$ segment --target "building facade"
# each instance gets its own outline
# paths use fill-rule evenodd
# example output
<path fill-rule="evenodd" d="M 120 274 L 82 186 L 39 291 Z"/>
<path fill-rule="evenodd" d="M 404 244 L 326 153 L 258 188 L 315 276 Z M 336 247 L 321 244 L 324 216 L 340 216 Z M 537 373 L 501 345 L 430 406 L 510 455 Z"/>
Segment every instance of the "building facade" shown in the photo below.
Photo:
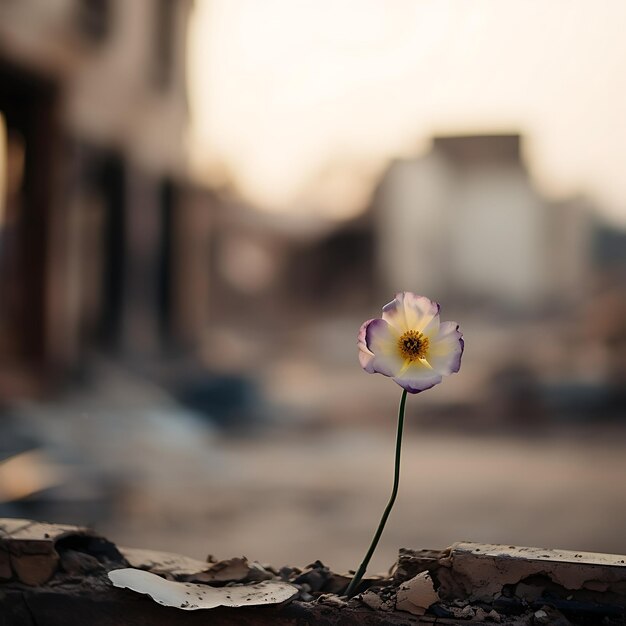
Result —
<path fill-rule="evenodd" d="M 479 304 L 483 302 L 525 312 L 540 309 L 555 300 L 566 301 L 580 293 L 580 285 L 587 281 L 591 258 L 592 221 L 589 213 L 581 202 L 551 203 L 540 194 L 532 183 L 521 156 L 521 138 L 517 135 L 485 135 L 435 138 L 430 152 L 423 157 L 393 162 L 379 186 L 376 204 L 377 227 L 380 239 L 378 250 L 381 281 L 392 290 L 409 288 L 441 298 Z"/>
<path fill-rule="evenodd" d="M 208 193 L 194 187 L 188 180 L 185 139 L 188 123 L 186 79 L 187 26 L 193 6 L 192 0 L 24 0 L 0 2 L 0 261 L 0 380 L 9 380 L 3 391 L 18 389 L 15 373 L 23 372 L 23 380 L 45 380 L 80 366 L 91 349 L 117 351 L 136 359 L 155 355 L 167 345 L 192 342 L 205 325 L 207 309 L 207 242 L 212 199 Z"/>

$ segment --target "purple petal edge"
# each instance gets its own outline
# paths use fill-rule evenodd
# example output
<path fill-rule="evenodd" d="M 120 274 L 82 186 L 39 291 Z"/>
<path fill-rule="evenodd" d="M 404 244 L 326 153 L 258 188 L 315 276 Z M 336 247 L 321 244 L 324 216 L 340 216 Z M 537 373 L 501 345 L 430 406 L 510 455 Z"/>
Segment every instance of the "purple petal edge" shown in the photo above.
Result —
<path fill-rule="evenodd" d="M 451 373 L 457 373 L 460 369 L 462 356 L 463 356 L 465 344 L 462 333 L 460 331 L 458 323 L 456 326 L 455 332 L 458 332 L 460 336 L 458 338 L 459 343 L 461 347 L 461 349 L 456 358 L 456 360 L 451 367 Z"/>
<path fill-rule="evenodd" d="M 451 369 L 452 373 L 457 373 L 460 369 L 462 356 L 463 356 L 465 344 L 463 337 L 462 335 L 459 339 L 459 341 L 461 348 L 456 361 L 453 365 Z M 458 330 L 458 325 L 457 328 Z"/>
<path fill-rule="evenodd" d="M 372 362 L 374 358 L 374 354 L 367 348 L 366 341 L 366 332 L 369 325 L 374 319 L 370 319 L 363 323 L 360 328 L 357 338 L 357 343 L 359 350 L 359 361 L 363 369 L 368 373 L 375 373 Z"/>
<path fill-rule="evenodd" d="M 365 329 L 365 344 L 367 349 L 371 351 L 370 342 L 371 338 L 371 334 L 376 327 L 379 327 L 382 323 L 384 326 L 388 326 L 388 324 L 385 320 L 378 318 L 370 320 L 370 321 Z"/>

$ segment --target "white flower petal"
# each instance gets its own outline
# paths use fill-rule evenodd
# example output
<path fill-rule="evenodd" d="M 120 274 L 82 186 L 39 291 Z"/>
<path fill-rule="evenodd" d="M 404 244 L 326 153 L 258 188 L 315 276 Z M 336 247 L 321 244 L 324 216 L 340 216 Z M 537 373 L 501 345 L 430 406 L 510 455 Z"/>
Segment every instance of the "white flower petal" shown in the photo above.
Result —
<path fill-rule="evenodd" d="M 391 378 L 410 393 L 418 393 L 434 386 L 442 381 L 442 377 L 459 371 L 464 344 L 458 325 L 454 322 L 441 323 L 439 316 L 439 305 L 425 297 L 408 292 L 402 292 L 397 294 L 394 300 L 383 307 L 382 319 L 370 319 L 361 326 L 358 336 L 359 359 L 362 366 L 368 373 L 380 373 Z M 403 334 L 409 330 L 421 333 L 428 339 L 425 357 L 414 361 L 404 357 L 399 347 L 399 341 Z"/>
<path fill-rule="evenodd" d="M 424 296 L 419 296 L 410 292 L 401 292 L 396 295 L 395 299 L 383 307 L 383 313 L 382 317 L 386 321 L 401 333 L 410 330 L 416 330 L 422 332 L 432 324 L 433 328 L 428 329 L 430 333 L 436 327 L 439 315 L 439 305 Z"/>
<path fill-rule="evenodd" d="M 374 372 L 383 374 L 387 376 L 394 376 L 401 372 L 404 366 L 404 360 L 399 353 L 397 346 L 398 338 L 398 332 L 383 319 L 375 319 L 370 321 L 365 330 L 365 340 L 366 348 L 374 354 L 374 358 L 367 364 Z"/>
<path fill-rule="evenodd" d="M 430 340 L 438 335 L 440 326 L 440 317 L 438 312 L 435 316 L 433 316 L 429 323 L 425 325 L 421 332 Z"/>
<path fill-rule="evenodd" d="M 439 373 L 428 368 L 421 364 L 412 364 L 400 375 L 393 378 L 396 383 L 405 389 L 410 393 L 418 393 L 428 389 L 438 384 L 442 381 L 442 377 Z"/>
<path fill-rule="evenodd" d="M 445 322 L 440 325 L 438 335 L 431 340 L 428 353 L 427 358 L 434 370 L 443 375 L 449 375 L 459 371 L 464 347 L 464 342 L 458 325 L 454 322 Z"/>
<path fill-rule="evenodd" d="M 376 355 L 372 363 L 372 367 L 375 373 L 380 373 L 389 377 L 394 377 L 400 375 L 406 365 L 403 359 L 397 355 L 391 354 L 386 355 Z"/>

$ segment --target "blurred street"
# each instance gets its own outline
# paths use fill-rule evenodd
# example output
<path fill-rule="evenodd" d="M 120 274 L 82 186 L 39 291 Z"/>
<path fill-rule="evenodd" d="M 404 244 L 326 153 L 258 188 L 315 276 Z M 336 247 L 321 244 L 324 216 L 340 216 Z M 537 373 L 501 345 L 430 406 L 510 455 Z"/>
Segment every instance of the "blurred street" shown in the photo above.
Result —
<path fill-rule="evenodd" d="M 337 571 L 358 567 L 388 499 L 392 479 L 394 434 L 391 419 L 388 431 L 345 431 L 335 434 L 303 433 L 251 442 L 220 441 L 214 470 L 185 483 L 184 488 L 165 490 L 157 503 L 148 503 L 145 512 L 139 506 L 130 525 L 126 516 L 102 525 L 99 529 L 118 543 L 181 552 L 201 559 L 210 553 L 222 558 L 243 555 L 266 563 L 304 565 L 319 558 Z M 479 438 L 454 435 L 423 435 L 410 431 L 405 440 L 400 496 L 372 565 L 372 571 L 384 571 L 395 561 L 398 547 L 439 548 L 464 540 L 535 546 L 546 546 L 622 554 L 626 553 L 623 529 L 626 524 L 626 458 L 623 453 L 626 431 L 608 431 L 591 442 L 585 437 L 549 437 L 545 439 Z"/>
<path fill-rule="evenodd" d="M 23 404 L 15 415 L 17 440 L 43 443 L 39 450 L 49 465 L 27 456 L 12 475 L 10 461 L 0 464 L 0 496 L 3 484 L 19 485 L 31 475 L 33 496 L 0 506 L 1 514 L 89 524 L 119 544 L 178 552 L 202 559 L 211 553 L 220 558 L 242 556 L 276 565 L 305 565 L 318 558 L 340 571 L 358 566 L 387 500 L 391 486 L 398 389 L 381 377 L 370 377 L 354 366 L 334 371 L 317 383 L 330 394 L 314 404 L 315 390 L 299 399 L 314 412 L 330 404 L 337 405 L 336 419 L 293 421 L 294 400 L 274 398 L 273 412 L 264 422 L 233 435 L 222 434 L 200 415 L 181 406 L 161 390 L 130 374 L 102 367 L 95 388 L 68 396 L 61 402 Z M 626 426 L 621 422 L 551 422 L 521 431 L 484 432 L 468 414 L 464 427 L 435 413 L 425 394 L 409 397 L 400 494 L 372 567 L 382 571 L 393 563 L 398 547 L 441 548 L 462 540 L 626 553 L 623 531 L 626 520 Z M 38 494 L 37 481 L 55 480 L 59 483 Z M 350 401 L 341 403 L 341 381 Z"/>

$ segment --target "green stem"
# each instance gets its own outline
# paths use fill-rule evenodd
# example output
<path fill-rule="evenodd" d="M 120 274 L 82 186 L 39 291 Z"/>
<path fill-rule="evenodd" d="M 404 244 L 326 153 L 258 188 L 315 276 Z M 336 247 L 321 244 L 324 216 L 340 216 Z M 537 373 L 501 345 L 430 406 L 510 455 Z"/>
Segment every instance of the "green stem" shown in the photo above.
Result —
<path fill-rule="evenodd" d="M 407 391 L 403 390 L 399 406 L 395 456 L 395 462 L 394 481 L 391 495 L 368 551 L 363 561 L 354 576 L 345 593 L 349 598 L 355 595 L 360 582 L 365 573 L 370 560 L 376 548 L 383 531 L 388 518 L 396 499 L 399 485 L 400 469 L 401 449 L 405 407 L 407 395 Z"/>

